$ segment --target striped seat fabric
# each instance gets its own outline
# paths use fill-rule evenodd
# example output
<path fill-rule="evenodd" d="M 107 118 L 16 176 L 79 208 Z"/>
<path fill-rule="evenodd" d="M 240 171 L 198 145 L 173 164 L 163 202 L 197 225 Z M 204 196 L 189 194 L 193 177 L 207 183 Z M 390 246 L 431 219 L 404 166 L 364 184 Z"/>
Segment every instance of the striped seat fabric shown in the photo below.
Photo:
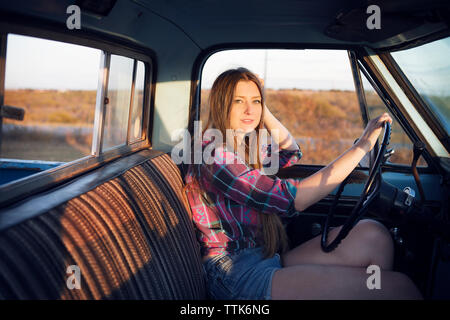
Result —
<path fill-rule="evenodd" d="M 125 159 L 121 159 L 47 193 L 35 196 L 12 207 L 0 210 L 0 298 L 5 299 L 205 299 L 205 286 L 199 249 L 195 234 L 179 171 L 168 155 L 150 150 L 144 150 Z"/>

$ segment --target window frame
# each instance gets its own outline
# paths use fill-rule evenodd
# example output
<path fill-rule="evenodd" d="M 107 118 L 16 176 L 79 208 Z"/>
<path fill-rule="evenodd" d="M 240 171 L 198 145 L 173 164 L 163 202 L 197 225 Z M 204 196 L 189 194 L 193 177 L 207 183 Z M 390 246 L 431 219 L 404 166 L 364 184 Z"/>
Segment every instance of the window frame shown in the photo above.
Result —
<path fill-rule="evenodd" d="M 359 50 L 355 51 L 355 58 L 357 59 L 358 71 L 364 74 L 369 83 L 370 83 L 380 98 L 384 103 L 386 107 L 397 120 L 405 133 L 413 144 L 420 139 L 412 126 L 408 122 L 406 118 L 398 107 L 397 103 L 393 97 L 393 93 L 390 90 L 377 76 L 377 74 L 369 59 L 365 50 L 362 48 Z M 431 154 L 425 149 L 422 156 L 429 166 L 426 167 L 420 166 L 416 167 L 419 173 L 436 173 L 437 169 L 436 165 Z M 382 167 L 387 171 L 407 173 L 411 173 L 411 165 L 391 163 L 385 163 Z M 367 106 L 365 106 L 367 114 L 368 114 Z M 388 68 L 389 72 L 393 71 Z"/>
<path fill-rule="evenodd" d="M 202 50 L 198 55 L 193 64 L 191 80 L 191 88 L 188 130 L 192 136 L 194 133 L 194 121 L 200 119 L 201 95 L 201 79 L 204 66 L 209 57 L 218 52 L 227 50 L 244 49 L 291 49 L 295 50 L 314 49 L 343 50 L 347 51 L 356 50 L 361 47 L 357 45 L 348 45 L 350 44 L 342 45 L 338 44 L 334 45 L 309 43 L 272 43 L 256 42 L 254 43 L 230 43 L 212 46 Z M 314 167 L 318 165 L 310 165 Z"/>
<path fill-rule="evenodd" d="M 438 138 L 439 140 L 448 151 L 450 151 L 450 138 L 447 134 L 445 130 L 442 126 L 440 122 L 436 117 L 431 111 L 427 104 L 420 95 L 404 73 L 401 68 L 392 56 L 390 52 L 386 52 L 379 55 L 381 60 L 386 66 L 390 71 L 393 77 L 399 84 L 418 111 L 423 117 L 425 122 L 429 125 L 431 129 Z M 439 41 L 439 39 L 433 41 Z"/>
<path fill-rule="evenodd" d="M 413 128 L 408 123 L 403 115 L 399 110 L 395 102 L 387 89 L 381 83 L 367 58 L 367 53 L 364 46 L 358 45 L 329 45 L 307 44 L 294 44 L 290 43 L 286 44 L 260 43 L 248 44 L 233 43 L 229 44 L 211 47 L 204 50 L 198 55 L 193 67 L 191 86 L 191 95 L 188 128 L 189 132 L 193 135 L 194 121 L 200 119 L 201 87 L 201 79 L 204 66 L 209 57 L 218 52 L 227 50 L 240 49 L 297 49 L 295 50 L 311 49 L 346 50 L 349 55 L 349 62 L 351 66 L 351 60 L 350 55 L 353 53 L 360 66 L 364 67 L 380 91 L 379 96 L 385 103 L 389 111 L 398 118 L 399 122 L 405 133 L 409 137 L 413 143 L 419 139 Z M 422 155 L 428 166 L 426 167 L 417 167 L 419 173 L 434 173 L 438 172 L 434 159 L 426 149 Z M 411 165 L 385 163 L 382 170 L 405 173 L 411 173 Z M 301 166 L 315 168 L 321 168 L 326 165 L 312 164 L 295 164 Z M 357 167 L 354 170 L 366 170 L 369 168 Z M 362 110 L 361 115 L 363 123 L 367 123 L 364 117 Z M 355 85 L 355 90 L 357 95 L 358 90 Z M 380 55 L 383 53 L 375 52 Z M 393 70 L 389 69 L 390 73 Z"/>
<path fill-rule="evenodd" d="M 193 125 L 195 120 L 200 120 L 201 104 L 201 80 L 204 66 L 209 58 L 218 52 L 232 50 L 244 50 L 246 49 L 251 50 L 255 49 L 268 50 L 275 49 L 298 50 L 339 50 L 344 51 L 348 54 L 357 50 L 360 46 L 342 45 L 298 44 L 277 44 L 269 43 L 265 44 L 259 43 L 254 44 L 231 44 L 231 46 L 226 45 L 209 48 L 200 53 L 194 64 L 193 71 L 191 91 L 191 99 L 190 104 L 191 106 L 189 114 L 188 130 L 191 135 L 194 135 L 194 127 Z M 295 164 L 312 169 L 323 168 L 329 164 L 303 164 Z M 350 68 L 350 75 L 354 80 L 354 75 L 352 70 L 350 57 L 347 57 Z M 360 107 L 362 123 L 365 124 L 367 123 L 364 118 L 361 107 Z M 355 170 L 368 170 L 368 167 L 361 167 L 357 166 Z M 355 94 L 359 104 L 359 99 L 357 90 L 355 85 Z"/>
<path fill-rule="evenodd" d="M 141 140 L 130 142 L 128 133 L 126 144 L 113 147 L 104 152 L 101 149 L 104 121 L 96 124 L 94 119 L 92 150 L 90 155 L 66 163 L 51 169 L 39 172 L 30 176 L 15 180 L 0 186 L 0 207 L 8 206 L 33 194 L 44 191 L 59 185 L 102 165 L 151 146 L 152 131 L 150 122 L 154 113 L 154 94 L 156 78 L 155 53 L 151 50 L 119 38 L 105 35 L 83 29 L 70 31 L 64 26 L 35 18 L 13 17 L 4 19 L 0 23 L 0 61 L 5 61 L 0 66 L 0 101 L 3 106 L 5 72 L 6 68 L 6 44 L 8 34 L 14 34 L 84 46 L 101 50 L 104 58 L 105 53 L 119 55 L 133 59 L 136 67 L 139 61 L 143 62 L 145 70 L 143 108 Z M 104 93 L 106 88 L 102 85 L 97 87 L 96 106 L 96 119 L 97 117 L 97 109 L 104 109 Z M 132 99 L 131 99 L 129 107 L 131 108 Z M 133 73 L 133 82 L 135 78 Z"/>

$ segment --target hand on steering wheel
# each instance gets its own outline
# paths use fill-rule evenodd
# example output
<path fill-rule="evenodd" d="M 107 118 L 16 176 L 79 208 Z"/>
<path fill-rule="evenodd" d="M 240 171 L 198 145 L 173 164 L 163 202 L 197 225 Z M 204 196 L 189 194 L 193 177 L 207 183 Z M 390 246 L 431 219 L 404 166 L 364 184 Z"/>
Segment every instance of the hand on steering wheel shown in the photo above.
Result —
<path fill-rule="evenodd" d="M 382 115 L 376 120 L 384 122 L 384 133 L 381 145 L 379 149 L 374 162 L 369 172 L 369 177 L 365 185 L 358 201 L 352 212 L 345 222 L 336 238 L 328 245 L 327 244 L 328 230 L 336 207 L 340 196 L 348 179 L 348 176 L 340 185 L 325 222 L 321 240 L 321 247 L 324 252 L 329 252 L 335 249 L 348 234 L 353 227 L 360 219 L 363 216 L 371 202 L 378 196 L 381 184 L 381 165 L 383 161 L 387 146 L 389 143 L 391 132 L 391 121 L 390 117 L 383 119 L 386 115 Z M 376 121 L 371 121 L 366 128 L 362 136 L 370 143 L 369 150 L 373 148 L 380 131 L 376 132 L 377 128 L 370 128 L 369 125 L 377 125 Z"/>

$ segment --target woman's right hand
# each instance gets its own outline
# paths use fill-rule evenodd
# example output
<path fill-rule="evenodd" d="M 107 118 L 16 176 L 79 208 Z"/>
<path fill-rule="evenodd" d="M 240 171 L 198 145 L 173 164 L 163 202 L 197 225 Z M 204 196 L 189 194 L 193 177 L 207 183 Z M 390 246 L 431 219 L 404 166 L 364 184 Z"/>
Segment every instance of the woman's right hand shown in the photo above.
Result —
<path fill-rule="evenodd" d="M 369 121 L 364 131 L 358 141 L 357 144 L 361 147 L 368 153 L 374 146 L 378 138 L 381 133 L 383 126 L 383 124 L 387 121 L 392 124 L 392 119 L 387 112 L 378 117 Z"/>

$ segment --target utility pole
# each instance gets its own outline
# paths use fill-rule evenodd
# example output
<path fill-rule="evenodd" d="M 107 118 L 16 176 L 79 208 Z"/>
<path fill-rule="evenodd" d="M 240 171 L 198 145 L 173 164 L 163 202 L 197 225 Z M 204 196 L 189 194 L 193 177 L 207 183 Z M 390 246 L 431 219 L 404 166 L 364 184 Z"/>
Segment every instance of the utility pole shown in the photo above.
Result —
<path fill-rule="evenodd" d="M 264 57 L 264 76 L 263 81 L 264 79 L 264 84 L 263 93 L 265 97 L 266 84 L 267 66 L 268 54 L 268 50 L 265 50 Z"/>

